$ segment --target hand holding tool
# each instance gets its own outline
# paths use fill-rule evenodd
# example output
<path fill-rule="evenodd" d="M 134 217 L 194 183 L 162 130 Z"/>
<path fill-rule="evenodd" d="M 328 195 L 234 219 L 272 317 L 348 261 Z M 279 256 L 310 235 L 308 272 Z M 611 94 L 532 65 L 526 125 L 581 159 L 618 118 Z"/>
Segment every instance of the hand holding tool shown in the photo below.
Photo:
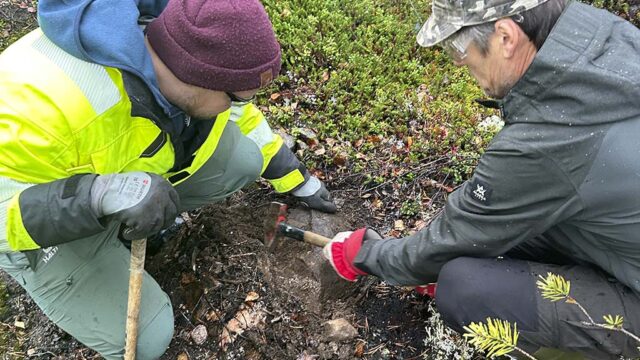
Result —
<path fill-rule="evenodd" d="M 91 187 L 91 207 L 98 217 L 108 216 L 126 225 L 126 229 L 123 233 L 124 239 L 133 240 L 150 236 L 173 224 L 179 208 L 179 197 L 176 191 L 168 181 L 156 174 L 141 172 L 128 172 L 115 174 L 101 175 L 96 177 Z"/>

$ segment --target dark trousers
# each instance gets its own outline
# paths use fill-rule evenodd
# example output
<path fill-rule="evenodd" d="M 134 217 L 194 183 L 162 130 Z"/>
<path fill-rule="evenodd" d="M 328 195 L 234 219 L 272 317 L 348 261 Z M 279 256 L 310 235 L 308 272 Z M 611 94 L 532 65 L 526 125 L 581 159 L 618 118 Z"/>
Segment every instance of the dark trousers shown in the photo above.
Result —
<path fill-rule="evenodd" d="M 640 354 L 638 342 L 619 332 L 582 324 L 587 318 L 578 306 L 561 301 L 553 302 L 542 297 L 536 285 L 539 275 L 546 276 L 548 272 L 560 275 L 571 282 L 570 295 L 580 303 L 597 323 L 605 323 L 603 315 L 620 315 L 624 317 L 624 328 L 640 336 L 640 295 L 597 268 L 569 262 L 564 264 L 552 252 L 546 259 L 549 263 L 512 258 L 517 255 L 523 258 L 540 257 L 526 251 L 511 254 L 502 258 L 473 258 L 463 257 L 452 260 L 443 267 L 439 276 L 436 303 L 445 323 L 456 331 L 463 332 L 462 327 L 474 322 L 486 322 L 487 317 L 502 319 L 517 324 L 520 335 L 517 345 L 531 353 L 542 347 L 578 352 L 592 359 L 617 359 L 619 355 L 637 358 Z"/>

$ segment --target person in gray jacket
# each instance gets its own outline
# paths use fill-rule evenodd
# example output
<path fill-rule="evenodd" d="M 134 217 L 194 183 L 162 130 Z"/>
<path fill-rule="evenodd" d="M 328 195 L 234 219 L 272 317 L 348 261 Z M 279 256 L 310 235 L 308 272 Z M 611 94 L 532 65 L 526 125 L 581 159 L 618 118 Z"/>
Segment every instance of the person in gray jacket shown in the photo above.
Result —
<path fill-rule="evenodd" d="M 640 334 L 640 31 L 625 20 L 582 3 L 559 0 L 501 0 L 471 1 L 435 0 L 431 16 L 417 37 L 421 46 L 443 45 L 458 66 L 466 66 L 488 96 L 498 99 L 485 102 L 501 110 L 505 125 L 482 155 L 471 179 L 450 195 L 442 212 L 420 233 L 400 239 L 382 239 L 369 229 L 339 234 L 323 251 L 340 276 L 353 281 L 360 275 L 375 275 L 394 285 L 416 285 L 438 282 L 435 300 L 446 324 L 459 331 L 472 322 L 485 321 L 488 316 L 516 323 L 520 332 L 519 346 L 538 355 L 550 348 L 565 352 L 558 358 L 569 359 L 569 353 L 594 359 L 616 359 L 620 356 L 639 357 L 638 343 L 621 332 L 585 325 L 586 317 L 576 305 L 544 299 L 535 285 L 540 275 L 559 274 L 571 282 L 571 296 L 580 302 L 595 321 L 603 323 L 603 314 L 623 315 L 625 329 Z"/>

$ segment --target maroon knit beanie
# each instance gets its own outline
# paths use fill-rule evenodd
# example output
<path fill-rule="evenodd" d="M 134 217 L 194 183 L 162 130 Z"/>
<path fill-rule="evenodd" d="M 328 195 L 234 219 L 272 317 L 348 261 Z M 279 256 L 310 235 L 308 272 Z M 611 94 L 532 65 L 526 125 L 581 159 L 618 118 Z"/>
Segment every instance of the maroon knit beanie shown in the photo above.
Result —
<path fill-rule="evenodd" d="M 280 48 L 275 36 L 271 23 L 261 3 L 257 0 L 170 0 L 163 12 L 147 28 L 147 38 L 155 52 L 177 78 L 186 83 L 208 89 L 233 92 L 259 88 L 268 84 L 280 72 L 281 60 Z"/>

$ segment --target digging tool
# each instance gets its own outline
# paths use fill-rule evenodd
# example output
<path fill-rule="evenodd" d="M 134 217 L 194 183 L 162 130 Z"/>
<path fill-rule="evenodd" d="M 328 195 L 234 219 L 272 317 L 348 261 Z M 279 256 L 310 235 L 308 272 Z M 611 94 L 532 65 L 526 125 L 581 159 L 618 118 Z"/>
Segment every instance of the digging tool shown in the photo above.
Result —
<path fill-rule="evenodd" d="M 128 301 L 126 325 L 126 339 L 124 360 L 135 360 L 136 352 L 138 329 L 138 319 L 140 307 L 141 294 L 144 271 L 144 265 L 146 253 L 146 246 L 147 238 L 132 241 L 131 248 L 130 273 L 128 296 Z"/>
<path fill-rule="evenodd" d="M 286 237 L 305 242 L 319 247 L 323 247 L 332 240 L 331 239 L 312 232 L 303 230 L 285 223 L 287 210 L 287 205 L 279 202 L 272 202 L 270 205 L 269 212 L 264 222 L 265 234 L 264 243 L 268 250 L 271 251 L 277 246 L 281 238 Z"/>
<path fill-rule="evenodd" d="M 264 224 L 265 233 L 264 244 L 270 252 L 274 250 L 282 237 L 287 237 L 308 243 L 316 246 L 323 247 L 331 241 L 331 239 L 318 234 L 295 227 L 285 223 L 287 211 L 287 205 L 279 202 L 271 202 Z M 433 299 L 436 292 L 436 283 L 430 283 L 430 284 L 418 286 L 404 286 L 405 289 L 417 291 L 420 295 L 426 295 Z"/>

